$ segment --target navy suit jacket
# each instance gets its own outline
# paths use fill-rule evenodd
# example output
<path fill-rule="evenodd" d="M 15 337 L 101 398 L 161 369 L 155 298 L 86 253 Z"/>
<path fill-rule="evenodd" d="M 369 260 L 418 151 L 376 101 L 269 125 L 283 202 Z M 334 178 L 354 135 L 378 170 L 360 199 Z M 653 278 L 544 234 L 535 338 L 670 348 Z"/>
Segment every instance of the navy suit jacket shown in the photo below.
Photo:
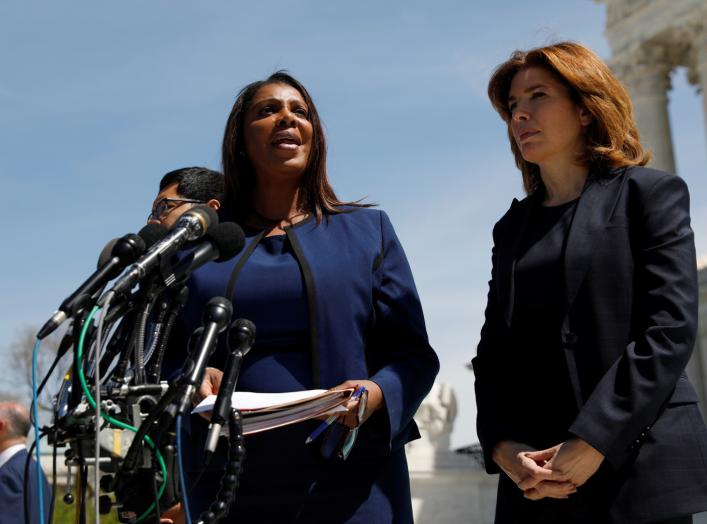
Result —
<path fill-rule="evenodd" d="M 383 211 L 363 208 L 349 208 L 347 212 L 326 216 L 319 225 L 312 217 L 285 230 L 301 267 L 307 293 L 310 327 L 310 354 L 314 387 L 329 388 L 353 378 L 369 378 L 380 386 L 385 398 L 385 410 L 377 411 L 362 427 L 351 457 L 379 456 L 400 448 L 419 435 L 413 416 L 432 385 L 439 368 L 439 361 L 428 341 L 422 309 L 409 265 L 389 218 Z M 221 263 L 210 263 L 195 272 L 189 282 L 190 296 L 180 329 L 190 332 L 200 325 L 203 307 L 216 292 L 229 298 L 233 296 L 239 270 L 255 248 L 258 236 L 234 259 Z M 174 344 L 166 358 L 166 373 L 172 371 L 185 356 Z M 210 365 L 221 368 L 226 355 L 221 345 L 212 358 Z"/>
<path fill-rule="evenodd" d="M 21 450 L 0 468 L 0 524 L 24 524 L 24 476 L 25 464 L 28 454 L 26 450 Z M 36 480 L 36 463 L 33 458 L 30 462 L 28 487 L 29 491 L 29 515 L 31 524 L 39 524 L 39 504 Z M 42 476 L 45 521 L 48 521 L 51 497 L 51 490 L 44 476 Z"/>
<path fill-rule="evenodd" d="M 565 314 L 561 336 L 577 409 L 568 433 L 582 438 L 605 455 L 612 487 L 604 502 L 618 522 L 647 522 L 707 510 L 707 433 L 697 406 L 697 397 L 684 372 L 696 338 L 698 292 L 694 243 L 689 214 L 689 196 L 685 182 L 676 176 L 647 168 L 633 167 L 590 176 L 579 199 L 567 237 L 564 258 Z M 516 251 L 536 195 L 514 203 L 494 229 L 493 267 L 484 326 L 474 362 L 478 432 L 489 473 L 500 471 L 490 456 L 495 444 L 526 432 L 532 416 L 543 410 L 532 426 L 542 433 L 542 416 L 552 416 L 552 407 L 528 407 L 532 392 L 519 386 L 527 381 L 509 358 L 513 305 L 513 280 Z"/>

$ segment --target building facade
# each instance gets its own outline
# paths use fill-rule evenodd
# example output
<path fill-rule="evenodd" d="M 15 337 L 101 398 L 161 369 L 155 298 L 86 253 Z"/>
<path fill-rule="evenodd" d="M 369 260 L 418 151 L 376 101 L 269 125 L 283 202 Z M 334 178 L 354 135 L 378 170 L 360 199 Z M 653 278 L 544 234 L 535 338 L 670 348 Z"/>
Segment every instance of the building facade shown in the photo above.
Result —
<path fill-rule="evenodd" d="M 611 67 L 630 92 L 642 144 L 654 152 L 650 166 L 672 173 L 676 172 L 668 109 L 668 93 L 671 88 L 671 73 L 678 67 L 686 67 L 688 81 L 702 94 L 703 116 L 707 130 L 707 21 L 707 0 L 598 0 L 607 5 L 606 35 L 612 51 Z M 687 372 L 701 399 L 703 415 L 707 415 L 707 286 L 707 256 L 700 261 L 700 315 L 698 339 L 693 356 L 687 367 Z"/>

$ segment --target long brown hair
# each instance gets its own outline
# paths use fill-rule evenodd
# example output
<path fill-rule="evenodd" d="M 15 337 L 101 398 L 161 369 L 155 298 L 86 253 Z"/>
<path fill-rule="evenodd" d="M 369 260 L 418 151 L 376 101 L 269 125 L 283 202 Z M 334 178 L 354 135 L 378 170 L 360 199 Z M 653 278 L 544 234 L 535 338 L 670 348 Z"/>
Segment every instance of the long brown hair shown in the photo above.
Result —
<path fill-rule="evenodd" d="M 626 89 L 614 76 L 607 65 L 593 52 L 583 45 L 572 42 L 561 42 L 525 51 L 514 51 L 509 60 L 503 63 L 495 70 L 488 84 L 488 95 L 494 107 L 508 125 L 508 135 L 517 166 L 522 172 L 524 188 L 530 194 L 543 187 L 538 166 L 524 160 L 511 131 L 511 113 L 508 106 L 509 91 L 512 80 L 519 71 L 531 67 L 541 67 L 549 72 L 568 89 L 570 98 L 578 105 L 586 109 L 594 118 L 585 131 L 586 149 L 578 160 L 594 171 L 634 165 L 645 165 L 651 157 L 640 144 L 639 135 L 634 119 L 632 105 Z"/>
<path fill-rule="evenodd" d="M 313 129 L 312 144 L 307 166 L 302 178 L 299 204 L 302 209 L 314 214 L 319 224 L 325 215 L 340 213 L 342 206 L 368 207 L 373 204 L 363 204 L 359 201 L 353 202 L 343 202 L 338 199 L 327 177 L 326 162 L 326 141 L 318 111 L 309 93 L 301 83 L 285 71 L 277 71 L 266 79 L 248 84 L 239 92 L 226 124 L 222 148 L 222 160 L 225 179 L 226 201 L 234 218 L 242 220 L 252 208 L 252 199 L 256 181 L 255 173 L 246 155 L 243 129 L 245 116 L 254 97 L 260 88 L 268 84 L 279 83 L 291 86 L 300 93 L 308 107 L 308 117 Z"/>

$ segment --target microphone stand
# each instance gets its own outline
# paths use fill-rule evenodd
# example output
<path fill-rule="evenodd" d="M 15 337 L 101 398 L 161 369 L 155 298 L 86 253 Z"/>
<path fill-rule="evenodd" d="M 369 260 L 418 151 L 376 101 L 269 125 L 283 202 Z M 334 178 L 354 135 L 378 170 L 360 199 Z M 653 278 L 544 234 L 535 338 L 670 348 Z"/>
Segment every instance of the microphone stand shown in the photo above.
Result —
<path fill-rule="evenodd" d="M 220 482 L 221 486 L 217 494 L 216 500 L 200 516 L 196 524 L 214 524 L 227 515 L 231 505 L 235 498 L 235 493 L 238 486 L 243 462 L 246 456 L 246 452 L 243 441 L 241 413 L 237 410 L 232 410 L 229 417 L 229 450 L 228 459 L 224 466 L 224 472 Z"/>
<path fill-rule="evenodd" d="M 224 472 L 220 481 L 220 487 L 215 500 L 206 511 L 202 512 L 199 518 L 198 524 L 214 524 L 227 515 L 235 496 L 243 463 L 246 453 L 243 441 L 241 413 L 236 409 L 232 409 L 232 395 L 236 385 L 243 358 L 251 348 L 255 340 L 256 330 L 255 325 L 247 319 L 237 319 L 230 327 L 228 337 L 229 354 L 226 362 L 224 374 L 216 401 L 213 410 L 205 447 L 205 465 L 209 464 L 214 454 L 223 424 L 228 420 L 229 426 L 229 448 L 228 459 L 224 466 Z"/>
<path fill-rule="evenodd" d="M 256 329 L 254 324 L 246 319 L 237 319 L 230 328 L 228 336 L 228 343 L 230 351 L 226 362 L 225 369 L 216 401 L 213 408 L 205 448 L 205 465 L 209 464 L 216 449 L 221 430 L 231 411 L 233 394 L 239 374 L 243 358 L 251 348 L 255 339 Z"/>

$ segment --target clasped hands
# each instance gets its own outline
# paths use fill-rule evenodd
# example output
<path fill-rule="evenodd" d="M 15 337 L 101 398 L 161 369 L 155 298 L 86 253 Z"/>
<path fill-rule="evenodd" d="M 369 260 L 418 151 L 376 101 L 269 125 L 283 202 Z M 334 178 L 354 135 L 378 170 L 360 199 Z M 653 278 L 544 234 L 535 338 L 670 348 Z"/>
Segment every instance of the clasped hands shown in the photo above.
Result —
<path fill-rule="evenodd" d="M 524 493 L 525 497 L 531 500 L 546 498 L 566 499 L 588 480 L 599 468 L 604 458 L 602 454 L 581 438 L 572 438 L 550 448 L 543 450 L 537 450 L 525 444 L 508 440 L 498 443 L 493 450 L 493 459 L 498 465 Z"/>

